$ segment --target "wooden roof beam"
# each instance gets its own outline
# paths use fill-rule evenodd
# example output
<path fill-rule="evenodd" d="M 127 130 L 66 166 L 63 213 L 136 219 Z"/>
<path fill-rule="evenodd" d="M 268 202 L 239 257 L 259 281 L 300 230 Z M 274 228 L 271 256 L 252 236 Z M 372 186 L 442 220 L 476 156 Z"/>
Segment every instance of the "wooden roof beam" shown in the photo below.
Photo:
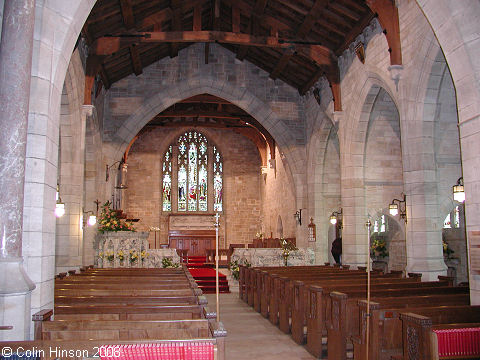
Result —
<path fill-rule="evenodd" d="M 199 110 L 195 109 L 191 110 L 177 110 L 173 109 L 171 110 L 167 110 L 155 116 L 155 118 L 185 117 L 193 117 L 191 118 L 200 117 L 205 117 L 221 119 L 232 119 L 243 120 L 251 117 L 247 114 L 237 114 L 226 112 L 222 112 L 211 110 L 212 111 L 206 110 Z"/>
<path fill-rule="evenodd" d="M 285 68 L 293 55 L 296 54 L 294 50 L 290 48 L 289 48 L 285 50 L 284 51 L 280 60 L 278 61 L 270 75 L 270 78 L 275 79 L 276 79 Z"/>
<path fill-rule="evenodd" d="M 181 0 L 171 0 L 171 4 L 170 8 L 172 9 L 172 31 L 180 31 L 182 27 L 182 18 L 183 12 L 181 6 Z M 178 44 L 174 42 L 173 41 L 170 45 L 170 57 L 172 58 L 178 56 Z"/>
<path fill-rule="evenodd" d="M 201 31 L 202 29 L 202 8 L 201 4 L 197 4 L 196 6 L 195 4 L 193 15 L 193 31 Z"/>
<path fill-rule="evenodd" d="M 370 16 L 365 16 L 360 23 L 356 23 L 358 24 L 347 34 L 343 43 L 335 52 L 336 55 L 340 57 L 344 50 L 345 51 L 355 39 L 358 35 L 362 33 L 363 29 L 369 24 L 374 17 L 374 16 L 373 12 Z"/>
<path fill-rule="evenodd" d="M 349 18 L 356 22 L 358 22 L 361 18 L 361 16 L 357 13 L 353 11 L 350 10 L 337 2 L 331 2 L 328 6 L 335 10 Z"/>
<path fill-rule="evenodd" d="M 105 68 L 103 64 L 101 64 L 99 71 L 100 77 L 105 88 L 107 90 L 111 87 L 111 83 L 109 79 L 105 70 Z"/>
<path fill-rule="evenodd" d="M 320 76 L 325 75 L 325 76 L 329 82 L 331 89 L 334 102 L 334 111 L 342 111 L 342 104 L 340 82 L 340 71 L 337 63 L 333 64 L 333 63 L 329 66 L 320 66 L 313 76 L 305 83 L 299 91 L 300 94 L 303 95 L 311 88 L 320 77 Z"/>
<path fill-rule="evenodd" d="M 300 26 L 297 31 L 297 37 L 302 38 L 306 37 L 313 26 L 318 19 L 321 13 L 328 3 L 328 0 L 316 0 L 314 4 L 305 18 L 303 22 Z"/>
<path fill-rule="evenodd" d="M 92 46 L 92 52 L 98 55 L 111 55 L 123 48 L 127 47 L 135 43 L 152 43 L 209 42 L 214 42 L 239 45 L 243 45 L 276 48 L 289 48 L 297 41 L 294 39 L 283 40 L 276 37 L 266 36 L 256 36 L 248 34 L 218 31 L 206 31 L 183 31 L 161 32 L 142 32 L 134 33 L 119 37 L 103 37 L 96 40 Z M 332 57 L 336 59 L 335 55 L 326 47 L 321 45 L 310 44 L 304 45 L 295 45 L 295 48 L 308 49 L 317 60 L 321 57 L 328 60 Z"/>
<path fill-rule="evenodd" d="M 220 0 L 214 0 L 214 10 L 213 25 L 213 29 L 215 30 L 219 30 L 220 26 Z"/>
<path fill-rule="evenodd" d="M 132 5 L 131 0 L 120 0 L 121 11 L 123 20 L 125 27 L 129 30 L 135 27 L 135 23 L 134 18 Z"/>
<path fill-rule="evenodd" d="M 255 4 L 252 16 L 250 19 L 251 25 L 251 33 L 255 35 L 259 35 L 260 33 L 260 29 L 261 25 L 263 22 L 263 18 L 268 0 L 257 0 Z"/>
<path fill-rule="evenodd" d="M 134 72 L 136 76 L 138 76 L 143 73 L 143 68 L 140 56 L 138 49 L 136 45 L 130 45 L 129 49 Z"/>
<path fill-rule="evenodd" d="M 367 0 L 367 4 L 374 13 L 378 14 L 378 19 L 384 30 L 389 47 L 391 65 L 402 65 L 402 58 L 400 36 L 398 9 L 392 0 Z"/>

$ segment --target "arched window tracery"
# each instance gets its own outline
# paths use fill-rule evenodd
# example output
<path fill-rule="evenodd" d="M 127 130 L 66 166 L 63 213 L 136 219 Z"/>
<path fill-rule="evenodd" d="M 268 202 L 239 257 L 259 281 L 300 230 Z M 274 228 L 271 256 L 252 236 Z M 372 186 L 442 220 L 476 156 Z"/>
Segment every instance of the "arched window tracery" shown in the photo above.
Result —
<path fill-rule="evenodd" d="M 210 146 L 206 137 L 198 131 L 192 130 L 184 133 L 175 141 L 176 149 L 172 145 L 168 148 L 164 156 L 163 168 L 163 211 L 194 212 L 208 212 L 209 208 L 216 212 L 223 211 L 223 165 L 222 158 L 216 146 Z M 172 197 L 174 191 L 176 195 L 176 203 Z"/>

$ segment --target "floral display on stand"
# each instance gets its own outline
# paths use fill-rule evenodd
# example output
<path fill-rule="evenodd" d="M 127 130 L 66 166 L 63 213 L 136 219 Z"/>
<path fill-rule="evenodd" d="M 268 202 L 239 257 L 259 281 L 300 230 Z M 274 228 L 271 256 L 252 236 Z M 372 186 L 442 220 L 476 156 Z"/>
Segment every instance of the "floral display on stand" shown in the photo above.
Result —
<path fill-rule="evenodd" d="M 98 231 L 102 233 L 107 232 L 130 231 L 135 231 L 135 229 L 131 223 L 123 220 L 119 218 L 117 212 L 111 208 L 111 204 L 109 200 L 102 206 L 102 210 L 98 222 Z"/>
<path fill-rule="evenodd" d="M 448 243 L 443 240 L 442 239 L 443 250 L 443 254 L 446 259 L 450 259 L 453 257 L 451 256 L 454 252 L 454 250 L 453 250 L 449 247 Z"/>
<path fill-rule="evenodd" d="M 264 237 L 264 233 L 262 232 L 257 232 L 255 236 L 257 236 L 255 237 L 262 240 Z"/>
<path fill-rule="evenodd" d="M 292 243 L 293 242 L 288 241 L 284 238 L 279 239 L 281 240 L 282 255 L 284 259 L 284 265 L 287 266 L 288 266 L 288 258 L 290 254 L 291 251 L 295 251 L 299 249 Z"/>
<path fill-rule="evenodd" d="M 381 239 L 373 239 L 370 250 L 370 254 L 372 258 L 384 258 L 388 256 L 388 253 L 386 244 L 385 240 Z"/>

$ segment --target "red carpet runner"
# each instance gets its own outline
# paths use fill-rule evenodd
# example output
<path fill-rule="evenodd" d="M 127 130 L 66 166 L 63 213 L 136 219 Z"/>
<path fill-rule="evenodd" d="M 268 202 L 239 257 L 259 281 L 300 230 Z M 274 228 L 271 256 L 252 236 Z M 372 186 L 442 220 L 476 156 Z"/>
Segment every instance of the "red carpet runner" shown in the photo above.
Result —
<path fill-rule="evenodd" d="M 216 278 L 216 274 L 215 270 L 210 267 L 205 263 L 206 259 L 205 257 L 188 257 L 188 268 L 193 277 L 197 283 L 200 289 L 205 293 L 215 293 L 216 289 L 215 284 Z M 227 279 L 225 275 L 219 273 L 219 293 L 229 293 L 229 287 Z"/>

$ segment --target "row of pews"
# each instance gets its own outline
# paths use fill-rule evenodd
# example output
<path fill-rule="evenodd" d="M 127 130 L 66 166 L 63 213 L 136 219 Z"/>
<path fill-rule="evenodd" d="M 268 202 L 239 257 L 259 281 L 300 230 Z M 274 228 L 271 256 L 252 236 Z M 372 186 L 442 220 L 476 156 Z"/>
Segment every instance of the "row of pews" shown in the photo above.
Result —
<path fill-rule="evenodd" d="M 402 272 L 383 273 L 378 271 L 371 272 L 371 301 L 367 309 L 367 274 L 365 268 L 352 270 L 347 267 L 326 266 L 266 267 L 248 268 L 241 265 L 239 275 L 239 296 L 246 302 L 284 332 L 291 335 L 294 341 L 305 346 L 310 353 L 319 359 L 342 360 L 352 357 L 356 360 L 445 359 L 454 359 L 480 358 L 480 306 L 470 306 L 469 286 L 453 286 L 452 278 L 440 276 L 438 281 L 421 282 L 421 274 L 410 274 L 404 279 Z M 367 332 L 367 316 L 370 320 Z"/>
<path fill-rule="evenodd" d="M 98 356 L 102 359 L 171 359 L 202 360 L 225 359 L 225 340 L 226 332 L 221 323 L 216 321 L 216 313 L 209 311 L 206 299 L 186 267 L 175 269 L 138 268 L 111 269 L 84 269 L 79 273 L 72 271 L 69 276 L 62 274 L 55 279 L 55 304 L 53 310 L 43 310 L 33 315 L 35 341 L 12 343 L 0 343 L 1 347 L 21 348 L 27 355 L 36 350 L 36 358 L 47 359 L 79 359 Z"/>

